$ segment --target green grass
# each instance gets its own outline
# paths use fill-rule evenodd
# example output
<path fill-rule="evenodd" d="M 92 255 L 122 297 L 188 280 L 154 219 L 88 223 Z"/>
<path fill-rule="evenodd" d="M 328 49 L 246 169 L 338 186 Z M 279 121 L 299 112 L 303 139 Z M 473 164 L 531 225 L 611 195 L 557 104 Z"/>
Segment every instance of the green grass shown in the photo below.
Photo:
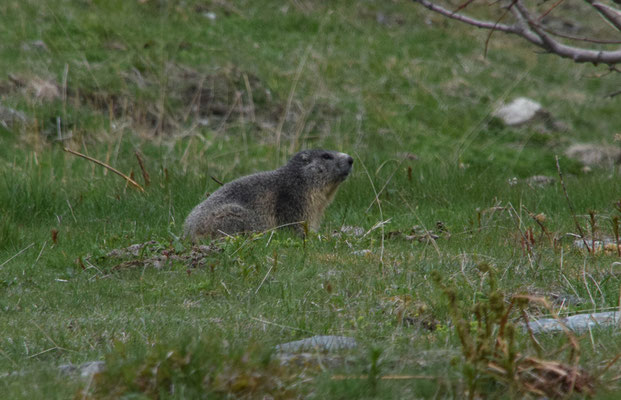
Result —
<path fill-rule="evenodd" d="M 469 323 L 473 305 L 490 302 L 489 276 L 478 268 L 483 262 L 496 270 L 497 284 L 507 302 L 515 294 L 575 296 L 581 303 L 553 307 L 557 312 L 603 310 L 618 306 L 620 284 L 616 254 L 588 254 L 573 247 L 569 232 L 578 233 L 556 174 L 555 155 L 559 155 L 568 191 L 582 227 L 590 235 L 588 212 L 595 209 L 598 236 L 613 236 L 611 224 L 621 189 L 618 167 L 583 172 L 580 164 L 561 156 L 571 142 L 611 143 L 621 123 L 620 98 L 604 98 L 619 82 L 618 74 L 595 78 L 602 69 L 536 54 L 527 44 L 499 34 L 493 37 L 487 59 L 482 56 L 486 34 L 447 22 L 408 2 L 317 2 L 89 1 L 29 1 L 7 1 L 0 5 L 0 105 L 22 110 L 30 121 L 0 129 L 0 391 L 7 398 L 155 397 L 174 398 L 245 396 L 348 398 L 463 397 L 467 390 L 469 361 L 463 357 L 447 298 L 431 278 L 436 273 L 452 288 Z M 335 148 L 355 156 L 354 171 L 328 210 L 319 234 L 303 240 L 286 231 L 227 240 L 198 269 L 178 260 L 162 267 L 114 268 L 123 261 L 105 256 L 109 251 L 152 240 L 171 252 L 187 252 L 190 244 L 177 240 L 189 210 L 217 187 L 211 176 L 226 182 L 251 172 L 276 168 L 297 150 L 310 147 Z M 327 334 L 354 336 L 361 345 L 335 368 L 280 368 L 274 356 L 273 345 L 314 335 Z M 541 132 L 538 127 L 507 128 L 488 116 L 497 104 L 519 96 L 533 97 L 570 128 L 563 132 Z M 621 351 L 617 330 L 605 327 L 578 337 L 581 366 L 594 373 Z M 134 151 L 142 153 L 151 182 L 143 194 L 110 172 L 62 150 L 64 145 L 106 162 L 144 184 Z M 109 370 L 90 382 L 58 373 L 59 364 L 105 359 Z M 566 353 L 554 354 L 569 340 L 563 334 L 537 337 L 544 350 L 541 357 L 567 362 Z M 447 227 L 434 245 L 404 238 L 416 224 L 434 231 L 439 220 Z M 53 99 L 36 98 L 32 84 L 35 76 L 54 83 L 60 90 Z M 479 390 L 494 397 L 508 395 L 507 383 L 480 378 Z M 388 218 L 390 222 L 362 237 L 331 234 L 345 224 L 369 229 Z M 618 386 L 605 380 L 614 376 L 615 365 L 595 385 L 599 397 L 618 395 Z M 517 329 L 515 349 L 524 355 L 538 354 L 527 334 Z M 521 180 L 539 173 L 557 178 L 554 185 L 535 189 Z M 380 380 L 383 375 L 426 375 L 434 379 Z M 550 241 L 529 213 L 543 213 Z M 533 303 L 527 310 L 533 318 L 549 312 Z M 370 376 L 364 379 L 331 380 L 335 374 Z M 416 322 L 425 318 L 439 324 L 432 332 Z M 529 249 L 522 239 L 532 229 L 535 241 Z M 48 50 L 23 46 L 42 39 Z M 63 142 L 57 141 L 56 117 L 61 120 Z M 418 155 L 418 160 L 404 159 L 404 152 Z M 401 311 L 394 301 L 407 298 Z M 138 260 L 154 256 L 147 250 Z M 386 24 L 376 22 L 380 12 Z"/>

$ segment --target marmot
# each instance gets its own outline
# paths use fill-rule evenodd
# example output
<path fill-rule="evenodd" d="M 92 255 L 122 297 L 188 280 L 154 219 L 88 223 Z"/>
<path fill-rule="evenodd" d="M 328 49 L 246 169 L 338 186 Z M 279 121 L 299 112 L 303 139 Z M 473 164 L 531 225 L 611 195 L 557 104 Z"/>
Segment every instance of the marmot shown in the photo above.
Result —
<path fill-rule="evenodd" d="M 340 184 L 346 179 L 352 168 L 353 158 L 344 153 L 316 149 L 300 151 L 292 157 L 286 165 L 273 171 L 260 172 L 240 178 L 224 185 L 191 211 L 184 224 L 184 235 L 193 240 L 199 237 L 229 235 L 245 232 L 259 232 L 282 226 L 292 226 L 299 234 L 304 234 L 304 222 L 313 230 L 318 230 L 325 209 L 332 201 Z"/>

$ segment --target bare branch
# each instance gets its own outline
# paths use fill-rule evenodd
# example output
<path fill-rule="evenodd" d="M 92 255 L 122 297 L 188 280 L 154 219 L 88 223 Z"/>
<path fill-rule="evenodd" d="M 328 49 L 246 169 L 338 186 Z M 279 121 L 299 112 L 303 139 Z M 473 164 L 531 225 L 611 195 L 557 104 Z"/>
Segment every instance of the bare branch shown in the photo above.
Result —
<path fill-rule="evenodd" d="M 430 10 L 450 18 L 481 28 L 488 29 L 493 29 L 510 33 L 518 33 L 516 27 L 502 24 L 497 24 L 487 21 L 483 21 L 460 14 L 449 10 L 443 7 L 437 5 L 427 0 L 412 0 L 419 3 Z"/>
<path fill-rule="evenodd" d="M 538 20 L 540 21 L 557 7 L 563 2 L 565 1 L 563 0 L 556 0 L 558 1 L 549 8 L 549 9 L 539 16 Z"/>
<path fill-rule="evenodd" d="M 542 27 L 520 0 L 514 0 L 508 8 L 516 20 L 515 24 L 509 25 L 480 20 L 442 7 L 429 0 L 412 0 L 419 3 L 430 10 L 444 16 L 479 28 L 513 34 L 517 35 L 553 54 L 570 59 L 577 63 L 588 62 L 595 64 L 603 63 L 612 66 L 621 63 L 621 48 L 614 50 L 597 50 L 567 45 L 556 40 L 549 35 L 555 34 Z M 585 0 L 595 8 L 609 22 L 621 30 L 621 12 L 613 8 L 592 0 Z M 598 39 L 582 38 L 576 38 L 558 35 L 573 40 L 598 42 Z M 464 5 L 468 5 L 472 2 L 468 1 Z"/>
<path fill-rule="evenodd" d="M 588 3 L 594 8 L 608 21 L 616 28 L 621 31 L 621 11 L 596 1 L 590 0 L 584 0 Z"/>
<path fill-rule="evenodd" d="M 621 40 L 609 40 L 597 39 L 585 37 L 575 36 L 562 33 L 548 28 L 542 27 L 543 30 L 551 35 L 575 41 L 580 41 L 598 44 L 605 44 L 609 45 L 614 44 L 621 44 Z"/>

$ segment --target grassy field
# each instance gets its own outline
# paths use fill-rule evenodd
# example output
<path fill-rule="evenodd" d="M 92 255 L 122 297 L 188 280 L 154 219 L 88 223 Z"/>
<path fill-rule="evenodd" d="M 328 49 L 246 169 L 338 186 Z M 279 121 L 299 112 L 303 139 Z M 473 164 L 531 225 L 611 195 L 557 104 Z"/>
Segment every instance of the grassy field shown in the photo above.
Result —
<path fill-rule="evenodd" d="M 577 229 L 557 174 L 556 154 L 577 219 L 589 240 L 613 236 L 621 195 L 618 166 L 600 167 L 585 173 L 581 164 L 562 155 L 571 143 L 612 144 L 621 127 L 621 97 L 605 97 L 621 86 L 620 74 L 539 54 L 521 40 L 495 34 L 484 57 L 485 33 L 439 18 L 406 1 L 262 1 L 10 0 L 0 3 L 0 106 L 22 112 L 24 118 L 0 126 L 0 392 L 3 398 L 322 398 L 521 397 L 533 382 L 516 371 L 526 357 L 582 367 L 597 398 L 617 397 L 619 363 L 607 367 L 621 351 L 621 336 L 616 328 L 595 328 L 585 333 L 538 335 L 534 341 L 520 325 L 524 318 L 618 308 L 621 272 L 616 251 L 588 253 L 572 245 Z M 193 245 L 179 238 L 188 211 L 218 186 L 211 176 L 226 182 L 251 172 L 276 168 L 299 149 L 319 147 L 344 151 L 355 157 L 354 171 L 326 213 L 321 230 L 303 240 L 287 230 L 214 242 L 205 258 L 189 260 Z M 273 346 L 314 335 L 354 336 L 360 346 L 351 352 L 317 356 L 327 361 L 281 366 Z M 490 115 L 498 105 L 523 95 L 540 101 L 565 129 L 535 125 L 510 129 Z M 58 365 L 105 359 L 107 370 L 87 380 L 59 372 Z M 63 151 L 63 146 L 95 158 L 131 175 L 146 189 L 143 193 L 106 169 Z M 109 252 L 151 241 L 137 256 L 115 257 Z M 556 183 L 540 188 L 525 181 L 530 175 L 551 175 Z M 521 301 L 507 309 L 514 295 L 548 298 L 550 307 L 536 301 Z M 179 258 L 157 264 L 169 254 Z M 135 154 L 143 160 L 148 182 Z"/>

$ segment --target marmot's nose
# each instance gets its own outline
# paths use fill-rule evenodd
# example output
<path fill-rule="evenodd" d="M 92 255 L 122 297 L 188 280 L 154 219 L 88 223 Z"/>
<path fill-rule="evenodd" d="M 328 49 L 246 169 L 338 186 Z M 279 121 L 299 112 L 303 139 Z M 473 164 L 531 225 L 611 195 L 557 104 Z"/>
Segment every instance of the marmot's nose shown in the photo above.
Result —
<path fill-rule="evenodd" d="M 352 165 L 354 160 L 353 159 L 351 156 L 347 156 L 347 162 L 350 166 Z"/>

